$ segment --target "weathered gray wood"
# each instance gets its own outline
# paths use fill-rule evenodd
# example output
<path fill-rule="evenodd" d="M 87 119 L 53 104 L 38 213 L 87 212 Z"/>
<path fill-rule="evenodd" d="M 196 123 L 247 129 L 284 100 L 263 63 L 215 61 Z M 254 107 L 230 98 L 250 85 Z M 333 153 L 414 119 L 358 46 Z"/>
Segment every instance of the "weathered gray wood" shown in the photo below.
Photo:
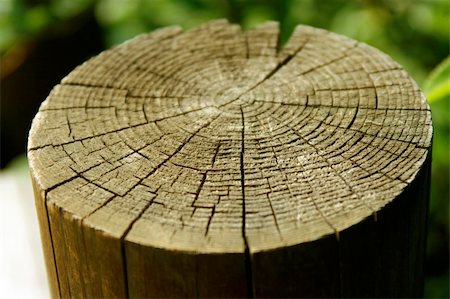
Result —
<path fill-rule="evenodd" d="M 428 195 L 432 128 L 430 111 L 423 93 L 402 67 L 374 48 L 336 34 L 306 26 L 298 26 L 285 46 L 280 49 L 278 23 L 270 22 L 246 32 L 225 21 L 212 21 L 187 32 L 173 26 L 145 34 L 105 52 L 78 67 L 55 87 L 38 112 L 30 133 L 28 153 L 52 295 L 56 298 L 129 297 L 410 297 L 421 295 Z"/>

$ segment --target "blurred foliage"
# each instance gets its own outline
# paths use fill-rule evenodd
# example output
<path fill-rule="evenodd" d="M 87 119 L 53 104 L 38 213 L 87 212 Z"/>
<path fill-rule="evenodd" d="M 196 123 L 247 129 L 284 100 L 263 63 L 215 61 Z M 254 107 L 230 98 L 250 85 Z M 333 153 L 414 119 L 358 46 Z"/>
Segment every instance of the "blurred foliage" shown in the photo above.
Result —
<path fill-rule="evenodd" d="M 94 2 L 90 0 L 46 0 L 42 1 L 10 0 L 0 0 L 0 52 L 2 55 L 9 49 L 18 43 L 33 38 L 37 36 L 56 23 L 61 22 L 76 15 L 81 12 Z"/>
<path fill-rule="evenodd" d="M 428 101 L 431 102 L 450 96 L 450 56 L 445 60 L 434 70 L 432 72 L 425 82 L 424 85 L 424 91 L 426 92 Z"/>
<path fill-rule="evenodd" d="M 426 297 L 449 297 L 448 257 L 449 227 L 449 111 L 450 58 L 443 62 L 449 54 L 449 44 L 450 28 L 449 19 L 450 1 L 445 0 L 248 0 L 48 0 L 0 0 L 0 53 L 3 55 L 16 44 L 37 37 L 51 27 L 87 9 L 92 9 L 103 31 L 105 49 L 141 33 L 163 26 L 178 24 L 187 29 L 211 19 L 226 18 L 248 28 L 270 19 L 279 21 L 281 29 L 281 41 L 285 42 L 297 24 L 306 24 L 327 29 L 367 43 L 387 53 L 403 66 L 424 89 L 430 101 L 434 124 L 432 186 L 429 218 L 430 224 L 428 243 L 428 264 L 426 290 Z M 432 72 L 438 64 L 442 65 Z"/>
<path fill-rule="evenodd" d="M 90 7 L 94 8 L 97 19 L 104 31 L 104 43 L 106 48 L 119 43 L 136 35 L 159 27 L 176 24 L 189 28 L 213 18 L 226 18 L 233 22 L 241 23 L 245 29 L 269 19 L 278 20 L 282 30 L 281 41 L 286 41 L 295 26 L 300 23 L 312 25 L 346 35 L 374 46 L 389 54 L 407 69 L 418 82 L 422 83 L 429 71 L 448 55 L 449 19 L 449 0 L 325 0 L 321 1 L 313 0 L 96 0 L 0 0 L 0 53 L 4 54 L 10 48 L 19 41 L 32 38 L 53 24 L 68 18 Z"/>
<path fill-rule="evenodd" d="M 430 75 L 425 82 L 424 88 L 431 107 L 434 131 L 433 138 L 431 196 L 429 211 L 429 224 L 427 248 L 427 252 L 429 264 L 435 264 L 441 262 L 436 257 L 441 255 L 442 247 L 442 242 L 448 242 L 449 232 L 449 185 L 450 179 L 449 175 L 450 163 L 449 141 L 450 137 L 450 87 L 450 57 L 447 57 Z M 449 284 L 448 259 L 447 262 L 447 272 L 442 273 L 442 275 L 429 275 L 426 281 L 426 295 L 430 298 L 450 298 Z M 448 246 L 445 253 L 448 254 Z"/>

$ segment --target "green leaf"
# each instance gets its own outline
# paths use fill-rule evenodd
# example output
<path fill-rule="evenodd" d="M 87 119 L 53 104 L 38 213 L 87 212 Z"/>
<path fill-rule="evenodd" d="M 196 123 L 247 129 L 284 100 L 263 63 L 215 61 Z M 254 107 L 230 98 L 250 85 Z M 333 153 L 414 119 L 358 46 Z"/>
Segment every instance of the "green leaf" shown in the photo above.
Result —
<path fill-rule="evenodd" d="M 439 100 L 450 96 L 450 56 L 449 56 L 433 70 L 429 76 L 426 80 L 424 86 L 424 90 L 427 96 L 428 101 L 431 102 Z"/>

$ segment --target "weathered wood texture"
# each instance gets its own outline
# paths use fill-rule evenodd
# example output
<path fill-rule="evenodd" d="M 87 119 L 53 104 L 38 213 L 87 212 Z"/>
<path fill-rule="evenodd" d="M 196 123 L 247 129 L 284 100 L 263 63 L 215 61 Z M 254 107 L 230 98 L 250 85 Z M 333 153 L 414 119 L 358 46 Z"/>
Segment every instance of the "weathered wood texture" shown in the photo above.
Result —
<path fill-rule="evenodd" d="M 55 87 L 38 112 L 31 129 L 28 152 L 51 290 L 54 297 L 312 297 L 417 296 L 421 294 L 428 194 L 432 129 L 430 109 L 420 89 L 402 67 L 374 48 L 326 31 L 298 25 L 286 45 L 279 47 L 279 26 L 273 21 L 243 33 L 239 26 L 222 21 L 214 21 L 185 32 L 175 26 L 145 34 L 94 57 L 74 70 Z"/>

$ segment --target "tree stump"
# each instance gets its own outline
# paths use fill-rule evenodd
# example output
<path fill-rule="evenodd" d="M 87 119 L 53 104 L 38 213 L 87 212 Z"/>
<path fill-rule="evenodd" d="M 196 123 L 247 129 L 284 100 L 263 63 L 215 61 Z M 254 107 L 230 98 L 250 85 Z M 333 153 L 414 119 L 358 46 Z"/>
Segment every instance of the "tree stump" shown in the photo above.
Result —
<path fill-rule="evenodd" d="M 278 23 L 271 21 L 244 33 L 239 26 L 221 20 L 209 22 L 187 32 L 175 27 L 164 28 L 138 37 L 102 53 L 76 68 L 53 89 L 34 119 L 29 139 L 28 153 L 52 297 L 335 297 L 420 296 L 422 291 L 432 132 L 431 113 L 423 94 L 404 69 L 386 55 L 367 45 L 327 31 L 306 26 L 297 26 L 287 44 L 280 47 Z"/>

